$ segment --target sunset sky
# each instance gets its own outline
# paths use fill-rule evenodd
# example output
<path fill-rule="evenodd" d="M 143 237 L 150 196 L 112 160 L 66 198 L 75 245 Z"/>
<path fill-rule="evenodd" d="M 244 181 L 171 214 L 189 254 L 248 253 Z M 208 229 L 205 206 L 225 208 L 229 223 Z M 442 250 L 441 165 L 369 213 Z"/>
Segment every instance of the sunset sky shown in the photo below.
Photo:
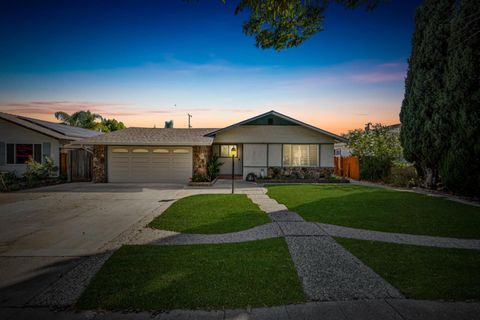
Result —
<path fill-rule="evenodd" d="M 363 126 L 367 122 L 397 123 L 402 100 L 415 8 L 421 1 L 405 0 L 392 0 L 371 13 L 359 8 L 352 11 L 332 4 L 326 14 L 325 29 L 299 47 L 280 52 L 255 48 L 253 39 L 242 34 L 242 23 L 247 15 L 234 15 L 235 1 L 206 0 L 192 1 L 173 0 L 167 1 L 32 1 L 13 0 L 0 2 L 0 111 L 55 121 L 54 111 L 74 112 L 87 109 L 107 117 L 113 117 L 129 126 L 163 127 L 164 121 L 173 119 L 176 127 L 187 127 L 187 112 L 193 115 L 193 127 L 221 127 L 273 109 L 326 130 L 338 133 Z"/>

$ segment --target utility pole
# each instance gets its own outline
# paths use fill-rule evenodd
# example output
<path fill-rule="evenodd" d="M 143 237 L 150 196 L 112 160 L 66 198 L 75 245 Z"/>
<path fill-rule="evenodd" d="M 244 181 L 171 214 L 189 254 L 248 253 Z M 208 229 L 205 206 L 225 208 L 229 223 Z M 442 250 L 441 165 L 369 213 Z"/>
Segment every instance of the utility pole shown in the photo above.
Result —
<path fill-rule="evenodd" d="M 189 128 L 193 127 L 191 125 L 191 121 L 192 115 L 188 113 L 187 112 L 188 118 L 188 128 Z"/>

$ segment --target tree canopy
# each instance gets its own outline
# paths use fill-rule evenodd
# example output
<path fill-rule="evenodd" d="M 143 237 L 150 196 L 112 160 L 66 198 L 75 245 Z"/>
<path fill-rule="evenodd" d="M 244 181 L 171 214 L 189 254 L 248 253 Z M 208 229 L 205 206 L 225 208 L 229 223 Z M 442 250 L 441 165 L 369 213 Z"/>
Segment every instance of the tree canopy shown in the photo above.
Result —
<path fill-rule="evenodd" d="M 63 111 L 59 111 L 55 113 L 55 117 L 63 123 L 67 125 L 79 127 L 94 130 L 100 130 L 104 132 L 109 132 L 119 130 L 126 128 L 122 121 L 121 123 L 115 119 L 110 119 L 104 118 L 99 114 L 93 113 L 88 110 L 86 111 L 78 111 L 72 114 L 71 115 Z"/>
<path fill-rule="evenodd" d="M 284 49 L 298 46 L 306 40 L 318 32 L 323 30 L 323 25 L 325 18 L 324 14 L 327 9 L 329 4 L 333 2 L 350 8 L 354 8 L 362 6 L 369 10 L 376 8 L 382 2 L 387 0 L 240 0 L 235 10 L 235 14 L 245 11 L 250 12 L 250 17 L 243 25 L 243 31 L 246 35 L 255 37 L 256 46 L 263 49 L 272 48 L 278 51 Z M 221 0 L 225 3 L 228 0 Z"/>
<path fill-rule="evenodd" d="M 447 189 L 465 194 L 480 195 L 480 107 L 480 85 L 478 76 L 480 71 L 480 6 L 477 0 L 426 0 L 417 10 L 415 21 L 415 29 L 412 40 L 412 51 L 409 61 L 409 67 L 405 84 L 405 95 L 402 105 L 400 117 L 402 123 L 401 138 L 405 158 L 415 164 L 420 173 L 426 177 L 427 186 L 435 188 L 439 179 Z"/>
<path fill-rule="evenodd" d="M 395 160 L 402 157 L 402 149 L 399 138 L 399 134 L 393 130 L 388 126 L 377 123 L 367 130 L 361 129 L 350 130 L 346 137 L 348 139 L 347 146 L 351 149 L 352 155 L 361 157 L 373 157 L 391 160 Z"/>

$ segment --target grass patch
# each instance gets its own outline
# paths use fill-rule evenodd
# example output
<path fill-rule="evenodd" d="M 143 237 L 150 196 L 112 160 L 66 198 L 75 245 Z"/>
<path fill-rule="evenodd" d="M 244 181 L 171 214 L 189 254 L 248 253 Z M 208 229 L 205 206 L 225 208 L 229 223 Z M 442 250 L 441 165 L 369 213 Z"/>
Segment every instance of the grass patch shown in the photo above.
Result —
<path fill-rule="evenodd" d="M 289 209 L 298 213 L 307 220 L 357 228 L 367 229 L 380 231 L 462 238 L 480 238 L 480 208 L 440 198 L 409 192 L 404 192 L 380 188 L 346 185 L 274 185 L 268 187 L 268 195 L 281 203 L 285 204 Z"/>
<path fill-rule="evenodd" d="M 76 306 L 82 309 L 137 310 L 202 309 L 215 309 L 254 306 L 269 306 L 301 302 L 305 300 L 301 285 L 283 237 L 273 239 L 231 244 L 172 246 L 155 246 L 133 245 L 123 246 L 107 261 L 82 295 Z"/>
<path fill-rule="evenodd" d="M 245 195 L 237 194 L 208 194 L 206 195 L 195 195 L 180 199 L 174 203 L 163 213 L 150 222 L 149 227 L 186 233 L 198 233 L 202 234 L 225 233 L 234 232 L 249 229 L 255 226 L 266 223 L 270 221 L 267 215 Z"/>
<path fill-rule="evenodd" d="M 371 241 L 336 238 L 339 243 L 365 263 L 386 280 L 401 291 L 407 298 L 424 299 L 467 300 L 480 300 L 480 274 L 478 270 L 480 263 L 480 251 L 476 250 L 456 249 L 438 248 L 395 244 Z"/>

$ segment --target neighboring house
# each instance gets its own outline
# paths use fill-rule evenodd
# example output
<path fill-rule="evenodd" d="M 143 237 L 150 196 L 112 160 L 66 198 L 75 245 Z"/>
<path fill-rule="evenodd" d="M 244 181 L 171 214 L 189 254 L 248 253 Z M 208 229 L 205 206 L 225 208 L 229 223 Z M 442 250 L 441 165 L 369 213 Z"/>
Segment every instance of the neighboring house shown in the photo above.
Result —
<path fill-rule="evenodd" d="M 69 148 L 67 145 L 74 141 L 97 136 L 101 134 L 100 132 L 85 129 L 47 121 L 9 114 L 0 112 L 0 171 L 9 171 L 14 172 L 18 175 L 22 175 L 26 170 L 26 161 L 31 158 L 38 162 L 42 162 L 46 156 L 51 157 L 56 165 L 60 168 L 60 172 L 66 174 L 70 173 L 68 165 L 71 162 L 67 155 Z"/>
<path fill-rule="evenodd" d="M 300 171 L 319 176 L 330 174 L 333 170 L 334 142 L 345 141 L 342 137 L 294 119 L 274 111 L 271 111 L 221 129 L 130 128 L 75 142 L 85 146 L 94 146 L 94 182 L 166 182 L 185 183 L 195 174 L 206 174 L 206 162 L 212 154 L 218 154 L 223 165 L 220 170 L 220 175 L 231 175 L 232 166 L 231 148 L 236 147 L 237 156 L 233 159 L 235 174 L 245 178 L 250 172 L 260 176 L 269 176 L 273 167 L 285 174 Z"/>
<path fill-rule="evenodd" d="M 339 143 L 335 143 L 334 146 L 334 153 L 335 157 L 346 157 L 351 156 L 351 151 L 350 149 L 345 142 L 341 142 Z"/>

